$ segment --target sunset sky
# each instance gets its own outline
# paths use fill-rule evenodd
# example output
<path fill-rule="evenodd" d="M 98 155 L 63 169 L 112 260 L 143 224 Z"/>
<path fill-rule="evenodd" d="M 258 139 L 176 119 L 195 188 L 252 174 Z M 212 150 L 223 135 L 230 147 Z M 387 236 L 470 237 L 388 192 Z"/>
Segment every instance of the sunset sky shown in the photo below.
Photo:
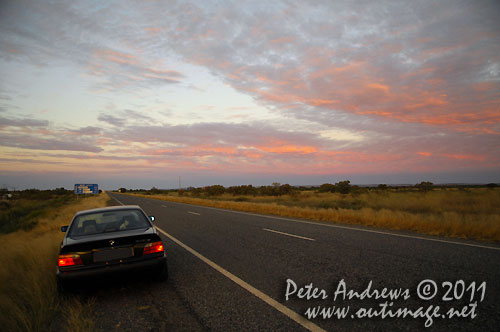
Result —
<path fill-rule="evenodd" d="M 437 182 L 442 183 L 459 182 L 476 183 L 500 182 L 500 2 L 496 1 L 227 1 L 43 1 L 5 0 L 0 3 L 0 186 L 12 188 L 72 188 L 74 183 L 98 183 L 101 188 L 175 188 L 181 175 L 183 186 L 289 183 L 293 185 L 315 185 L 348 179 L 357 184 Z"/>

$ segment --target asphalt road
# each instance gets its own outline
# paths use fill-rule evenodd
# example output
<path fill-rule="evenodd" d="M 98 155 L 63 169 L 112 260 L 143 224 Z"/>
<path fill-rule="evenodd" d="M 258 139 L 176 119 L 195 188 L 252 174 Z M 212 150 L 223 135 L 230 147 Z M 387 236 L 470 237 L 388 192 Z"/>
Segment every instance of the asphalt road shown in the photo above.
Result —
<path fill-rule="evenodd" d="M 122 195 L 109 193 L 121 203 L 140 205 L 148 214 L 156 217 L 156 225 L 162 232 L 168 255 L 169 281 L 162 283 L 132 281 L 95 291 L 96 327 L 104 330 L 197 331 L 305 331 L 309 330 L 346 331 L 500 331 L 500 248 L 493 244 L 484 244 L 376 229 L 303 222 Z M 308 308 L 349 308 L 345 319 L 317 317 L 309 321 L 303 318 Z M 394 291 L 400 290 L 407 298 L 376 297 L 375 290 L 381 295 L 383 288 Z M 388 314 L 404 308 L 411 311 L 416 318 L 410 315 L 394 317 Z M 347 297 L 349 290 L 368 293 L 363 299 Z M 456 309 L 463 317 L 445 315 L 451 307 Z M 370 318 L 366 316 L 370 308 L 378 314 Z M 441 316 L 432 318 L 432 325 L 425 327 L 433 313 Z M 299 289 L 312 283 L 311 291 Z M 294 293 L 292 281 L 298 287 Z M 427 279 L 429 287 L 422 287 Z M 288 288 L 289 294 L 288 301 L 285 295 Z"/>

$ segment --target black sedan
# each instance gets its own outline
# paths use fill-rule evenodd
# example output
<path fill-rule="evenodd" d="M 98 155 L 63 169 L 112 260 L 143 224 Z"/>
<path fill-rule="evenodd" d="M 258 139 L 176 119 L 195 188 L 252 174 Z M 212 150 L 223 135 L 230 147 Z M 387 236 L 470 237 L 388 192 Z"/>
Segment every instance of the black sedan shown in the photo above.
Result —
<path fill-rule="evenodd" d="M 91 278 L 114 274 L 119 274 L 123 272 L 150 272 L 157 280 L 166 280 L 168 276 L 166 255 L 162 241 L 152 223 L 155 217 L 148 217 L 139 206 L 133 205 L 129 206 L 119 206 L 80 211 L 75 215 L 70 225 L 61 227 L 61 231 L 66 233 L 60 247 L 57 270 L 58 290 L 64 290 L 70 281 L 77 280 L 87 280 Z"/>

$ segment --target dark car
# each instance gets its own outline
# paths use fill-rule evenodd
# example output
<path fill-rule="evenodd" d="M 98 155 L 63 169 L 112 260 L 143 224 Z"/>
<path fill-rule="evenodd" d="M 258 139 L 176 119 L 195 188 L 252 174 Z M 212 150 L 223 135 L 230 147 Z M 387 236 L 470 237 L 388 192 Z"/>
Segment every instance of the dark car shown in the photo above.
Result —
<path fill-rule="evenodd" d="M 61 227 L 61 231 L 66 232 L 60 248 L 57 271 L 58 290 L 65 290 L 71 281 L 92 279 L 98 277 L 125 272 L 143 272 L 152 273 L 157 280 L 166 280 L 168 276 L 167 259 L 162 241 L 152 223 L 154 217 L 148 217 L 139 206 L 132 205 L 130 206 L 119 206 L 80 211 L 74 217 L 70 225 Z"/>

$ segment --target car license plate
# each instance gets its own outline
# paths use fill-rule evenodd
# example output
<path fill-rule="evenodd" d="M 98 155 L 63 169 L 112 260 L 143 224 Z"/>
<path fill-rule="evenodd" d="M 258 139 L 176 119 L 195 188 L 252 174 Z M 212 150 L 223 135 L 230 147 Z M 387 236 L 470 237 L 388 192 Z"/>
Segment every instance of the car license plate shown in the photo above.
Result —
<path fill-rule="evenodd" d="M 128 258 L 133 256 L 132 248 L 116 248 L 118 249 L 113 249 L 107 250 L 97 251 L 93 253 L 93 258 L 94 262 L 103 262 L 121 259 Z"/>

